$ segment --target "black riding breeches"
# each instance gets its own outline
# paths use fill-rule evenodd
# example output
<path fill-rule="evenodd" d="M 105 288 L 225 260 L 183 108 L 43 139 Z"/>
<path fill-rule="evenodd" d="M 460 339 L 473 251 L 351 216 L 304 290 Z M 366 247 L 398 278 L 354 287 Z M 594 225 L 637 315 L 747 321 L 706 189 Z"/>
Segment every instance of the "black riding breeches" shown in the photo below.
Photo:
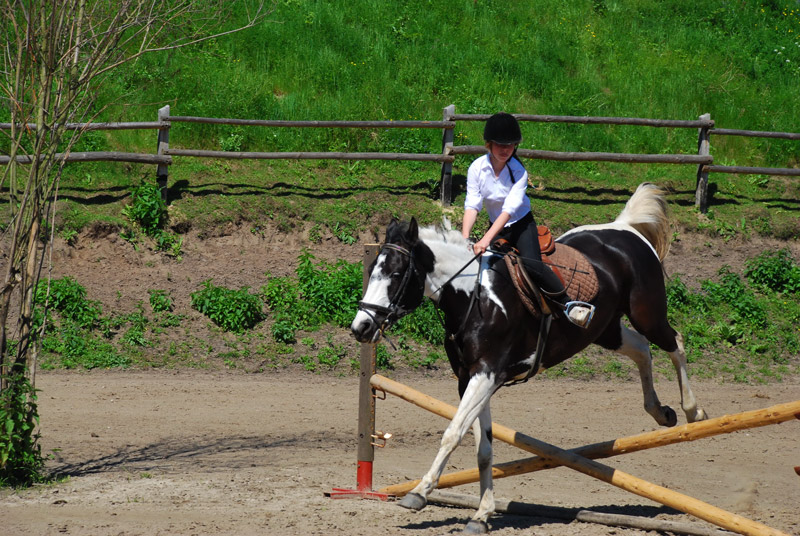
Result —
<path fill-rule="evenodd" d="M 510 244 L 518 249 L 522 262 L 534 281 L 540 285 L 542 289 L 558 301 L 563 303 L 567 300 L 564 287 L 558 277 L 541 259 L 541 252 L 539 244 L 537 224 L 531 212 L 513 224 L 505 228 L 498 234 L 498 238 L 506 239 Z"/>

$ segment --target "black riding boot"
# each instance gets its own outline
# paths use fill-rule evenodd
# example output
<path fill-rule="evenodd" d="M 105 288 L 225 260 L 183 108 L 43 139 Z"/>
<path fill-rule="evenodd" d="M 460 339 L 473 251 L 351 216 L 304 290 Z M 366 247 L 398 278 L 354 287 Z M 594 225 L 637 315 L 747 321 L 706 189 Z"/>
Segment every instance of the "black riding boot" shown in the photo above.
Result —
<path fill-rule="evenodd" d="M 536 282 L 549 297 L 563 306 L 565 315 L 573 324 L 586 328 L 591 320 L 595 309 L 593 305 L 584 302 L 570 301 L 565 289 L 557 275 L 542 261 L 540 248 L 538 240 L 538 228 L 531 217 L 531 222 L 520 232 L 517 242 L 517 247 L 520 253 L 521 260 L 532 280 Z"/>

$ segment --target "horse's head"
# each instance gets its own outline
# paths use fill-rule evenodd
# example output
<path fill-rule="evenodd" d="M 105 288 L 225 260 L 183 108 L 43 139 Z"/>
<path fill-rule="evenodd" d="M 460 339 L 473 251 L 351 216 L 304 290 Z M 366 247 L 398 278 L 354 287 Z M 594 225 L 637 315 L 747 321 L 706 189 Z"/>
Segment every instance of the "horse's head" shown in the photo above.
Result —
<path fill-rule="evenodd" d="M 351 331 L 359 342 L 376 342 L 387 328 L 420 305 L 424 296 L 425 277 L 433 270 L 433 252 L 419 239 L 417 222 L 413 217 L 409 223 L 401 223 L 393 219 L 387 228 L 385 241 L 377 257 L 369 269 L 369 281 L 358 311 L 351 325 Z"/>

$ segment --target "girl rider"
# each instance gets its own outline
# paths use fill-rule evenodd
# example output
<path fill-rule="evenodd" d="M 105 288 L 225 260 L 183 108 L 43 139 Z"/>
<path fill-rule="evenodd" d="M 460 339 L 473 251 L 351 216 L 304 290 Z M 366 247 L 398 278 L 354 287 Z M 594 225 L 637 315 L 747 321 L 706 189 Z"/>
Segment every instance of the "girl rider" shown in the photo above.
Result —
<path fill-rule="evenodd" d="M 569 320 L 580 327 L 587 327 L 594 312 L 594 306 L 584 302 L 569 302 L 564 287 L 555 273 L 542 262 L 537 227 L 530 208 L 530 201 L 526 194 L 529 175 L 516 155 L 516 149 L 522 138 L 519 124 L 513 115 L 503 112 L 492 115 L 486 122 L 484 132 L 485 145 L 489 152 L 475 160 L 470 166 L 467 175 L 467 190 L 461 236 L 468 239 L 481 209 L 485 206 L 491 223 L 489 229 L 471 248 L 476 255 L 485 252 L 496 239 L 503 238 L 519 250 L 520 259 L 533 280 L 549 295 L 564 306 Z"/>

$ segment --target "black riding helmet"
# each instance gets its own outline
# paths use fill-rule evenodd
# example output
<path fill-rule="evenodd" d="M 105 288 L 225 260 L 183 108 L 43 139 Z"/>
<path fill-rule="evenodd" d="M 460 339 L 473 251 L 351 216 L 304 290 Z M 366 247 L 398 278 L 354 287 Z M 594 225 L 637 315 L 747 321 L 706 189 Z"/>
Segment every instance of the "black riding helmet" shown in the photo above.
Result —
<path fill-rule="evenodd" d="M 500 112 L 491 116 L 486 122 L 484 130 L 484 140 L 487 142 L 493 142 L 506 145 L 520 143 L 522 139 L 521 131 L 517 119 L 512 115 L 504 112 Z"/>

